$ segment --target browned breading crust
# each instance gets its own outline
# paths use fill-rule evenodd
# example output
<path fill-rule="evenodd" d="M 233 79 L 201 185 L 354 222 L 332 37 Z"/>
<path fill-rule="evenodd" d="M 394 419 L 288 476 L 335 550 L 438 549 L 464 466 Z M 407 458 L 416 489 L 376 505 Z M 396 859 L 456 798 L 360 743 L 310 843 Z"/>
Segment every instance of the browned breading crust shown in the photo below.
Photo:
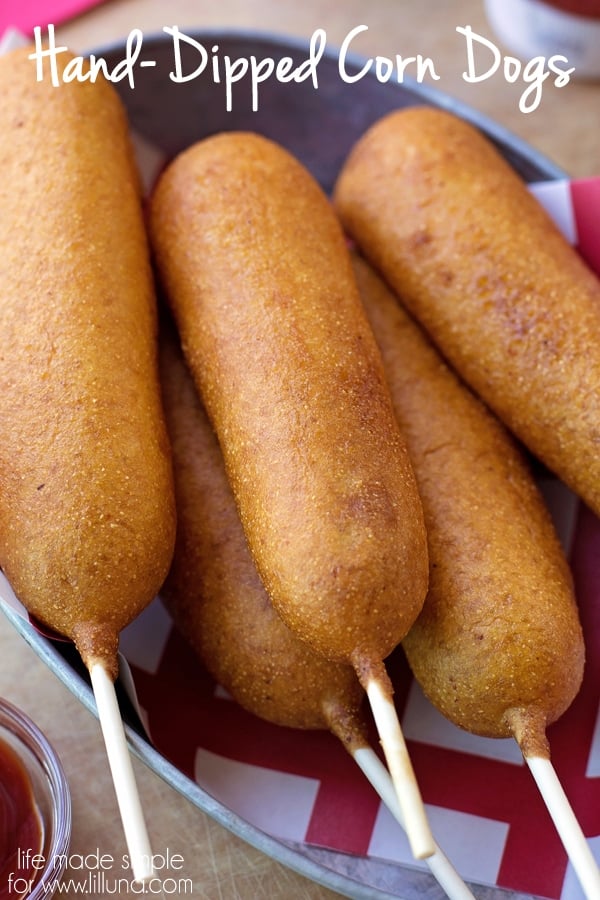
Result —
<path fill-rule="evenodd" d="M 177 625 L 213 677 L 247 710 L 278 725 L 306 729 L 327 729 L 352 721 L 351 740 L 365 739 L 357 717 L 363 691 L 351 666 L 327 661 L 301 642 L 275 613 L 251 557 L 224 466 L 221 451 L 174 337 L 165 335 L 161 348 L 161 375 L 167 423 L 173 450 L 178 527 L 173 563 L 162 593 Z"/>
<path fill-rule="evenodd" d="M 584 662 L 584 645 L 569 568 L 547 509 L 519 447 L 506 429 L 457 377 L 381 279 L 364 260 L 356 258 L 355 267 L 363 301 L 382 354 L 394 405 L 411 456 L 423 504 L 429 545 L 430 585 L 423 611 L 403 643 L 410 665 L 425 692 L 442 713 L 462 728 L 489 737 L 509 737 L 514 731 L 516 718 L 529 730 L 521 739 L 539 755 L 547 752 L 544 729 L 567 709 L 580 687 Z"/>
<path fill-rule="evenodd" d="M 365 254 L 399 295 L 463 378 L 534 453 L 596 511 L 600 512 L 600 282 L 569 244 L 500 153 L 476 129 L 450 113 L 432 108 L 414 107 L 392 113 L 374 125 L 355 146 L 342 170 L 335 191 L 335 205 L 344 225 Z"/>
<path fill-rule="evenodd" d="M 118 632 L 146 606 L 163 582 L 172 556 L 175 523 L 170 456 L 160 401 L 158 378 L 155 299 L 137 176 L 130 146 L 125 115 L 114 89 L 106 82 L 71 82 L 54 89 L 49 82 L 35 82 L 35 68 L 24 49 L 0 59 L 0 169 L 0 283 L 0 563 L 20 599 L 38 618 L 76 641 L 87 663 L 101 656 L 114 668 Z"/>
<path fill-rule="evenodd" d="M 208 138 L 181 154 L 162 175 L 151 204 L 150 228 L 160 272 L 179 327 L 184 351 L 219 439 L 249 545 L 273 603 L 290 627 L 328 658 L 347 661 L 359 655 L 382 659 L 398 644 L 421 609 L 427 582 L 426 537 L 414 478 L 392 409 L 379 353 L 363 312 L 342 231 L 325 195 L 307 171 L 281 147 L 252 133 L 227 133 Z"/>

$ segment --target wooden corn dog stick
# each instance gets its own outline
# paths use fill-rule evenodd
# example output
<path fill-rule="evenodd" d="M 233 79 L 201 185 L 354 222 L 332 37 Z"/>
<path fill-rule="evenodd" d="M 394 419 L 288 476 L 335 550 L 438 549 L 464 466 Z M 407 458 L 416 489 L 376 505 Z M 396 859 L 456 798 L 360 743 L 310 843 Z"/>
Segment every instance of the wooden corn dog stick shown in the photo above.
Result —
<path fill-rule="evenodd" d="M 148 881 L 154 875 L 151 846 L 136 784 L 114 687 L 114 682 L 102 663 L 91 666 L 90 675 L 114 785 L 119 807 L 133 873 L 135 880 L 141 883 Z"/>
<path fill-rule="evenodd" d="M 354 759 L 396 820 L 404 827 L 404 821 L 395 790 L 387 770 L 371 747 L 357 747 L 352 753 Z M 453 900 L 468 900 L 474 896 L 471 891 L 437 843 L 435 852 L 425 860 L 427 865 L 447 896 Z"/>
<path fill-rule="evenodd" d="M 550 759 L 546 757 L 526 755 L 525 760 L 534 778 L 541 795 L 555 825 L 586 898 L 590 900 L 600 897 L 600 870 Z"/>

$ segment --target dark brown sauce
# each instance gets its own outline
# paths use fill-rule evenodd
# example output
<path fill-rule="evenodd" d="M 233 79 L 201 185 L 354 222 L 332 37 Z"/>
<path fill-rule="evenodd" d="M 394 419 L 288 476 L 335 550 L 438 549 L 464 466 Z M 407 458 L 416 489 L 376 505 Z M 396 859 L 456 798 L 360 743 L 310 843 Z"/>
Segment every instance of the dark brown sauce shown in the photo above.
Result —
<path fill-rule="evenodd" d="M 35 880 L 40 873 L 33 863 L 33 858 L 43 852 L 43 829 L 39 812 L 36 805 L 30 778 L 25 767 L 14 750 L 4 741 L 0 739 L 0 900 L 12 900 L 27 895 L 29 891 L 24 892 L 24 886 Z M 36 861 L 39 867 L 40 856 Z"/>

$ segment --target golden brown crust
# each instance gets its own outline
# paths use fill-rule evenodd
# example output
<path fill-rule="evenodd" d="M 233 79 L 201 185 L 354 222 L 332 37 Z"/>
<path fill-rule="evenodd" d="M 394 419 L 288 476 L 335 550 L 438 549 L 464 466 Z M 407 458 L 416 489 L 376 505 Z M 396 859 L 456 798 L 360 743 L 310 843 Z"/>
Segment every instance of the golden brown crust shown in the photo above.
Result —
<path fill-rule="evenodd" d="M 100 624 L 96 621 L 81 621 L 71 626 L 71 635 L 78 651 L 89 672 L 95 664 L 99 664 L 104 668 L 112 680 L 116 680 L 118 673 L 118 633 L 111 624 Z"/>
<path fill-rule="evenodd" d="M 335 190 L 335 205 L 345 227 L 466 381 L 537 456 L 600 514 L 600 282 L 571 248 L 513 170 L 488 141 L 469 125 L 443 110 L 412 108 L 393 113 L 376 124 L 357 144 L 343 168 Z"/>
<path fill-rule="evenodd" d="M 503 738 L 513 733 L 515 710 L 521 710 L 521 720 L 533 723 L 526 733 L 530 745 L 535 724 L 539 746 L 544 744 L 544 727 L 559 717 L 570 704 L 580 687 L 584 661 L 584 648 L 570 572 L 548 512 L 519 449 L 504 427 L 449 369 L 425 335 L 367 263 L 357 257 L 355 267 L 363 301 L 382 354 L 397 416 L 407 442 L 422 498 L 429 543 L 430 585 L 423 611 L 403 643 L 411 668 L 432 702 L 456 724 L 474 733 Z"/>
<path fill-rule="evenodd" d="M 243 132 L 212 137 L 185 151 L 163 174 L 151 203 L 150 227 L 159 267 L 179 327 L 184 350 L 220 442 L 251 550 L 275 607 L 292 629 L 330 659 L 349 660 L 357 649 L 377 659 L 390 653 L 421 609 L 427 582 L 426 544 L 419 498 L 405 448 L 394 418 L 377 348 L 362 311 L 344 238 L 325 195 L 304 168 L 285 151 L 265 138 Z"/>
<path fill-rule="evenodd" d="M 274 611 L 252 560 L 227 478 L 219 446 L 174 339 L 165 335 L 161 348 L 161 374 L 168 427 L 173 449 L 178 525 L 174 562 L 162 593 L 177 625 L 213 676 L 247 710 L 276 724 L 299 728 L 330 728 L 351 748 L 363 733 L 357 719 L 362 693 L 355 674 L 349 666 L 325 661 L 292 633 Z"/>
<path fill-rule="evenodd" d="M 546 759 L 550 759 L 550 748 L 545 732 L 546 720 L 543 709 L 528 707 L 526 708 L 517 708 L 509 710 L 505 716 L 510 727 L 510 733 L 514 735 L 525 759 L 536 757 Z"/>
<path fill-rule="evenodd" d="M 40 619 L 71 638 L 78 624 L 119 632 L 152 598 L 165 577 L 171 557 L 175 525 L 169 450 L 160 402 L 157 366 L 156 307 L 138 184 L 123 110 L 110 84 L 73 82 L 54 89 L 48 81 L 35 83 L 35 71 L 24 50 L 1 59 L 2 101 L 0 110 L 0 266 L 3 293 L 0 302 L 0 562 L 21 601 Z"/>

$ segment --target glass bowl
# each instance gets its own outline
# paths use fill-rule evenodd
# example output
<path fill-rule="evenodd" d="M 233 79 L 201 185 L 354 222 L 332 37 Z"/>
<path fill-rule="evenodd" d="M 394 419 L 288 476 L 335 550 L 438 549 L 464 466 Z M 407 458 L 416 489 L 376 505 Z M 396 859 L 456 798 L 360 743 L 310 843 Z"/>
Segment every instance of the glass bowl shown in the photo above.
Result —
<path fill-rule="evenodd" d="M 16 782 L 15 774 L 19 769 L 26 787 L 29 781 L 30 800 L 37 814 L 40 831 L 40 843 L 27 854 L 27 846 L 20 847 L 14 836 L 16 856 L 12 861 L 14 865 L 6 870 L 7 884 L 0 884 L 0 897 L 39 899 L 52 896 L 66 866 L 71 836 L 71 798 L 63 768 L 54 750 L 38 727 L 22 711 L 0 697 L 0 772 L 6 772 L 7 765 L 14 769 L 8 785 L 9 792 Z M 0 839 L 4 830 L 9 828 L 1 803 L 7 798 L 0 780 Z M 34 850 L 37 858 L 32 866 Z"/>

